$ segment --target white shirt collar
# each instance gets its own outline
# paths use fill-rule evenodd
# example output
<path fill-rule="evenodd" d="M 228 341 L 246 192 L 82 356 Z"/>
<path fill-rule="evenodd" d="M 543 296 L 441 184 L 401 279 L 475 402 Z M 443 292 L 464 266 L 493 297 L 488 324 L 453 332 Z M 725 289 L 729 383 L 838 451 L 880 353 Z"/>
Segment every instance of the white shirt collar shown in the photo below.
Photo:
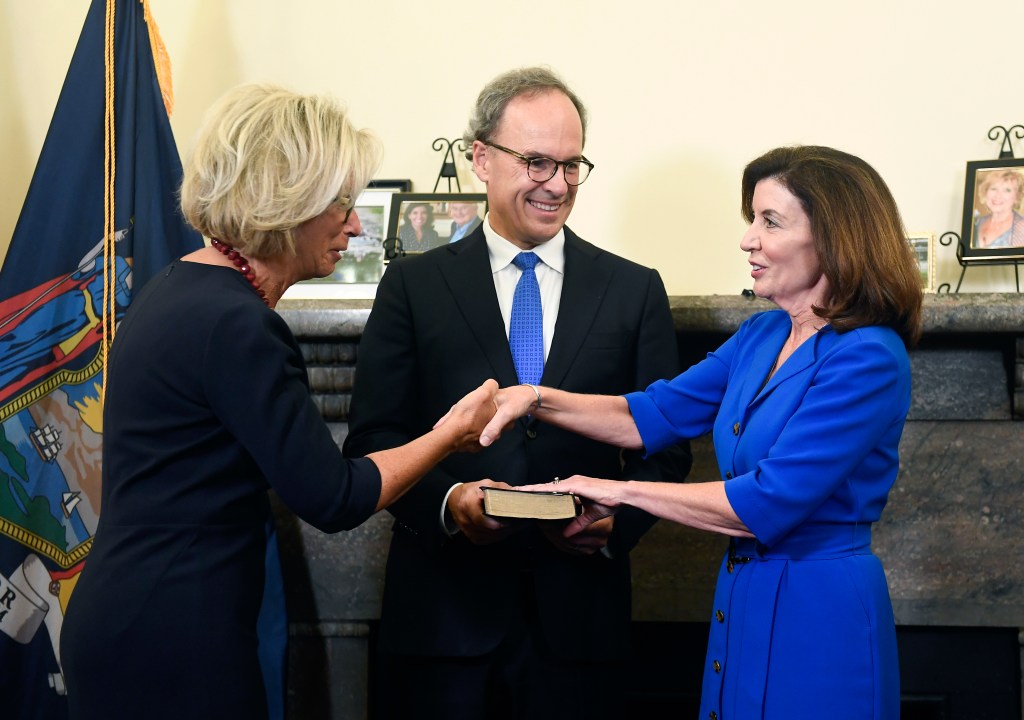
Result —
<path fill-rule="evenodd" d="M 483 226 L 492 273 L 498 272 L 508 266 L 522 250 L 495 231 L 490 224 L 489 213 L 485 216 Z M 560 228 L 557 234 L 547 241 L 538 245 L 532 249 L 544 264 L 560 273 L 564 274 L 564 251 L 565 239 L 564 228 Z"/>

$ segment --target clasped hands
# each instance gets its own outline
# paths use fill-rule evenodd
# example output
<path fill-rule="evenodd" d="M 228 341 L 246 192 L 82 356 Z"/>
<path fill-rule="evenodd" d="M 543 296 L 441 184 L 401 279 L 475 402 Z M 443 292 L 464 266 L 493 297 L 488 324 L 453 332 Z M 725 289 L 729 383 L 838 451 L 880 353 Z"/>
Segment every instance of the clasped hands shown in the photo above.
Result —
<path fill-rule="evenodd" d="M 457 418 L 467 425 L 458 440 L 458 450 L 464 452 L 478 450 L 482 447 L 488 447 L 519 418 L 527 415 L 536 404 L 536 395 L 530 386 L 520 385 L 500 389 L 494 380 L 487 380 L 479 387 L 466 395 L 434 424 L 435 429 Z"/>
<path fill-rule="evenodd" d="M 489 380 L 461 400 L 434 425 L 435 429 L 457 417 L 469 425 L 460 437 L 459 450 L 471 451 L 490 446 L 518 419 L 536 408 L 537 396 L 532 387 L 519 385 L 500 389 L 493 380 Z M 523 486 L 515 489 L 526 491 L 553 491 L 572 492 L 584 498 L 583 510 L 580 516 L 566 523 L 558 521 L 541 521 L 539 526 L 546 538 L 564 553 L 575 555 L 592 555 L 607 545 L 614 523 L 614 506 L 586 501 L 587 481 L 601 483 L 581 476 L 575 476 L 566 480 L 541 485 Z M 487 516 L 483 510 L 483 487 L 511 487 L 504 483 L 485 479 L 474 482 L 464 483 L 454 488 L 448 497 L 447 509 L 462 534 L 473 544 L 488 544 L 500 541 L 526 527 L 526 522 L 519 520 L 504 521 Z"/>

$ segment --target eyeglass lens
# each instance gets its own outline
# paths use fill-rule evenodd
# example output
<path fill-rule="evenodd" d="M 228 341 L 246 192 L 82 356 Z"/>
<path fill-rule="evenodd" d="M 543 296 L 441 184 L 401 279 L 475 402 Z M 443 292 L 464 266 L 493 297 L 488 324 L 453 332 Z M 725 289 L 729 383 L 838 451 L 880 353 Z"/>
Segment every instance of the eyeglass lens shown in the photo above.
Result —
<path fill-rule="evenodd" d="M 549 158 L 530 158 L 528 165 L 528 174 L 533 181 L 540 182 L 545 182 L 553 177 L 557 171 L 559 163 Z M 579 185 L 586 179 L 589 172 L 589 166 L 579 162 L 568 162 L 563 164 L 565 181 L 571 185 Z"/>

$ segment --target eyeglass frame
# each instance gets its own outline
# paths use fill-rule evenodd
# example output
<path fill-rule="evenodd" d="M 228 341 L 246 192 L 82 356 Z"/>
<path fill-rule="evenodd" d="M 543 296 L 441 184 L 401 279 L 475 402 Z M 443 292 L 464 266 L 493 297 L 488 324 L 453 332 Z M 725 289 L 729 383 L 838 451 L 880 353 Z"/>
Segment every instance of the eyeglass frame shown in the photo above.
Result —
<path fill-rule="evenodd" d="M 511 155 L 526 163 L 527 175 L 530 180 L 539 184 L 550 181 L 557 173 L 560 165 L 563 171 L 563 178 L 567 184 L 576 187 L 582 185 L 596 166 L 584 156 L 574 160 L 564 161 L 559 161 L 546 156 L 540 156 L 530 157 L 493 142 L 485 140 L 480 140 L 485 146 L 492 147 Z M 550 176 L 543 180 L 537 180 L 530 175 L 530 165 L 537 160 L 548 160 L 556 164 Z M 571 183 L 566 174 L 567 166 L 572 163 L 587 165 L 589 169 L 585 178 L 578 183 Z"/>
<path fill-rule="evenodd" d="M 342 195 L 340 194 L 336 196 L 334 201 L 338 203 L 343 207 L 348 206 L 342 222 L 344 224 L 348 222 L 352 213 L 355 208 L 352 197 L 349 195 Z"/>

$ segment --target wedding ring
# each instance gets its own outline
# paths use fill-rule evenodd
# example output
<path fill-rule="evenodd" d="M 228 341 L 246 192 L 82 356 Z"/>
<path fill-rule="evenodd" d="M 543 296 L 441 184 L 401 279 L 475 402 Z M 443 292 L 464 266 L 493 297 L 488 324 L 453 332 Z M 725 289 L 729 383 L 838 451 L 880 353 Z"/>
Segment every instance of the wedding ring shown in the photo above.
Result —
<path fill-rule="evenodd" d="M 560 482 L 560 478 L 559 477 L 555 477 L 552 482 L 554 483 L 552 484 L 557 484 Z"/>

